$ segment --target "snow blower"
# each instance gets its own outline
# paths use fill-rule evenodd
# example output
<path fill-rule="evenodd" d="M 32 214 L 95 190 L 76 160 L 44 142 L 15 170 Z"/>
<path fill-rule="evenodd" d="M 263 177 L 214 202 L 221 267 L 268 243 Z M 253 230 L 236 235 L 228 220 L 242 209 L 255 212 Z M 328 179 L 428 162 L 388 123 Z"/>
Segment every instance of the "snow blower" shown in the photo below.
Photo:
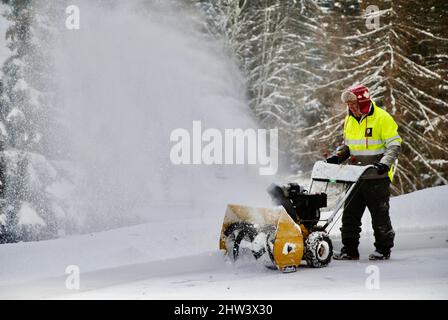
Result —
<path fill-rule="evenodd" d="M 294 182 L 283 186 L 272 184 L 267 190 L 275 207 L 271 208 L 260 208 L 229 204 L 225 214 L 220 239 L 220 249 L 224 250 L 225 254 L 236 260 L 243 255 L 248 255 L 263 263 L 268 267 L 286 272 L 295 272 L 303 257 L 309 266 L 316 268 L 325 267 L 330 263 L 333 252 L 333 246 L 328 233 L 342 213 L 342 207 L 361 179 L 363 173 L 374 166 L 362 166 L 330 164 L 319 160 L 314 165 L 311 176 L 311 184 L 308 191 Z M 327 189 L 329 184 L 342 184 L 343 188 L 330 215 L 327 219 L 321 219 L 321 208 L 327 207 Z M 312 193 L 313 183 L 319 181 L 325 183 L 325 192 Z"/>

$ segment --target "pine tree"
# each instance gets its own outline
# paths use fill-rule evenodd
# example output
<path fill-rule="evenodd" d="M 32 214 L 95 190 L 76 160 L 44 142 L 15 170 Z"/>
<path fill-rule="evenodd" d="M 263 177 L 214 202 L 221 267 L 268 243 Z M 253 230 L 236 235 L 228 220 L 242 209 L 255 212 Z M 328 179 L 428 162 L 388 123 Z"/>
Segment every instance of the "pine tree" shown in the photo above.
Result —
<path fill-rule="evenodd" d="M 47 150 L 46 134 L 52 97 L 50 75 L 47 62 L 48 58 L 37 37 L 40 28 L 45 25 L 44 20 L 36 12 L 36 2 L 31 0 L 8 0 L 9 9 L 5 16 L 10 23 L 6 36 L 9 41 L 8 46 L 12 55 L 6 60 L 2 68 L 3 74 L 0 101 L 0 120 L 3 128 L 2 133 L 2 151 L 3 183 L 1 209 L 0 215 L 2 224 L 0 232 L 0 242 L 6 242 L 46 238 L 56 236 L 57 229 L 56 213 L 60 213 L 61 209 L 51 191 L 51 185 L 59 180 L 58 172 L 52 164 L 44 155 Z"/>

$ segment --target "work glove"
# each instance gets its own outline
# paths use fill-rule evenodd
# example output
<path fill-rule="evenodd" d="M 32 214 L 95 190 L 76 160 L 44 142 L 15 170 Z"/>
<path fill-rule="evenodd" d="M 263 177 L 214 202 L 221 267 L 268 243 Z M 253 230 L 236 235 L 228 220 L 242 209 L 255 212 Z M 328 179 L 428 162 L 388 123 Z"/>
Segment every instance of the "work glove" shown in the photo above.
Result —
<path fill-rule="evenodd" d="M 335 164 L 339 164 L 339 157 L 336 155 L 332 155 L 334 156 L 331 156 L 328 158 L 326 160 L 327 163 Z"/>
<path fill-rule="evenodd" d="M 376 169 L 378 174 L 381 175 L 389 171 L 389 166 L 383 163 L 379 162 L 378 163 L 374 163 L 373 165 Z"/>

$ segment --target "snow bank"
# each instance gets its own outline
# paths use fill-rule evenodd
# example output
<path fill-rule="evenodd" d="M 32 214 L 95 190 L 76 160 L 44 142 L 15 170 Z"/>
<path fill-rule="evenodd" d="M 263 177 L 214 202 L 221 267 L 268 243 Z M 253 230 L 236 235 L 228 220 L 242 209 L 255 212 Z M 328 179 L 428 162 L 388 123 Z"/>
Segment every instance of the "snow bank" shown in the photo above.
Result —
<path fill-rule="evenodd" d="M 404 230 L 408 229 L 412 230 L 430 228 L 448 228 L 448 186 L 440 186 L 438 187 L 428 188 L 415 192 L 392 198 L 391 201 L 391 218 L 396 230 Z"/>
<path fill-rule="evenodd" d="M 396 197 L 392 197 L 390 201 L 390 215 L 393 227 L 396 232 L 418 231 L 423 231 L 429 229 L 448 230 L 448 186 L 439 186 L 425 189 Z M 371 225 L 370 211 L 366 208 L 362 221 L 362 234 L 371 236 L 373 232 Z M 340 218 L 335 224 L 331 232 L 332 237 L 336 238 L 340 237 L 339 229 L 341 225 Z"/>
<path fill-rule="evenodd" d="M 63 275 L 67 266 L 72 265 L 78 265 L 81 272 L 85 272 L 119 266 L 186 256 L 216 250 L 222 221 L 200 220 L 190 221 L 183 219 L 175 221 L 162 222 L 162 221 L 90 234 L 74 236 L 53 240 L 0 245 L 0 255 L 2 259 L 0 266 L 0 285 L 28 281 L 34 279 Z"/>

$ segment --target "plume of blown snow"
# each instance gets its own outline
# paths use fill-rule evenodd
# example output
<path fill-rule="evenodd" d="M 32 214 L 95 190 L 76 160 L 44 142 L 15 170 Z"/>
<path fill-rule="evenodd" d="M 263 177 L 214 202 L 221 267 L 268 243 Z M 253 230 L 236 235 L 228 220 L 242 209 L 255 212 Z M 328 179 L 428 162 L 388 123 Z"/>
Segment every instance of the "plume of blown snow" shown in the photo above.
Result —
<path fill-rule="evenodd" d="M 54 49 L 56 58 L 55 64 L 58 80 L 59 113 L 64 133 L 55 133 L 55 144 L 65 151 L 65 156 L 76 165 L 81 173 L 76 177 L 77 201 L 76 214 L 81 216 L 86 230 L 101 229 L 142 221 L 166 219 L 213 218 L 221 222 L 227 202 L 266 205 L 270 203 L 265 191 L 271 177 L 261 180 L 256 167 L 252 165 L 173 165 L 169 158 L 171 146 L 170 135 L 174 129 L 183 128 L 191 133 L 193 120 L 201 121 L 203 129 L 257 128 L 248 110 L 243 79 L 231 57 L 227 56 L 219 39 L 212 39 L 200 30 L 200 18 L 176 1 L 100 1 L 71 1 L 80 8 L 80 30 L 62 30 L 60 38 Z"/>

